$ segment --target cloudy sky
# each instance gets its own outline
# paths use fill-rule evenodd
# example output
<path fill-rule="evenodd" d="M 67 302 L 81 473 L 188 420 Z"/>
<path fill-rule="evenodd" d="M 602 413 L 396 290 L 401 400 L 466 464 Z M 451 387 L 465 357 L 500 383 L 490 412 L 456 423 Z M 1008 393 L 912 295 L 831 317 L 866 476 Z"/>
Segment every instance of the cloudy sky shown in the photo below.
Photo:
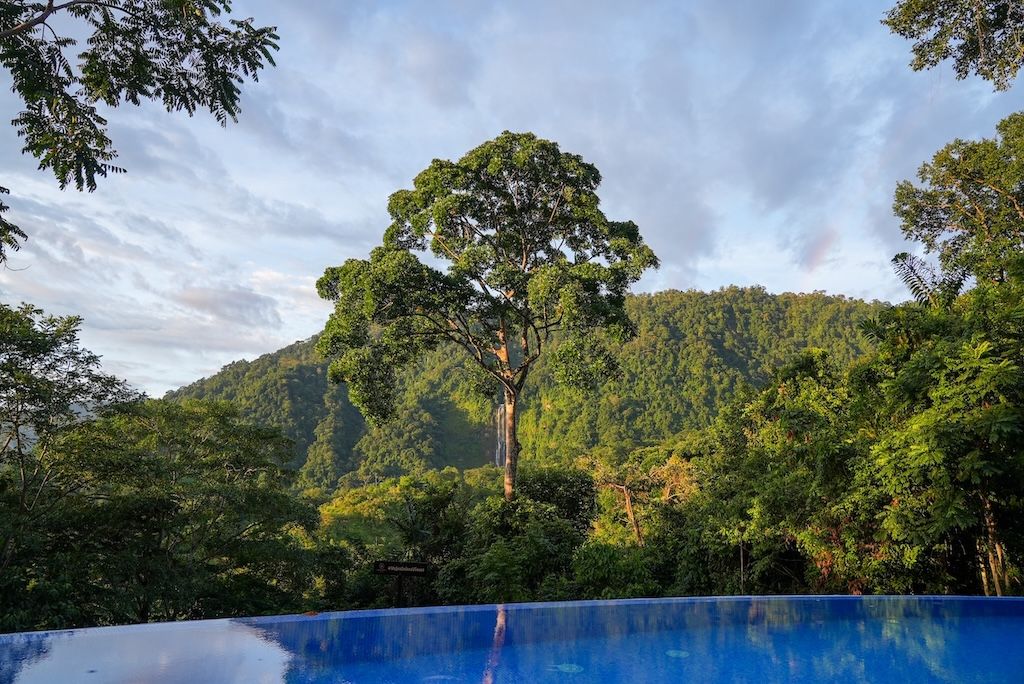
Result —
<path fill-rule="evenodd" d="M 13 217 L 31 237 L 0 274 L 0 302 L 32 302 L 52 313 L 82 315 L 84 345 L 103 356 L 105 367 L 155 395 L 212 373 L 231 360 L 257 356 L 319 331 L 329 311 L 312 287 L 324 268 L 367 253 L 386 228 L 386 199 L 435 158 L 454 158 L 504 130 L 533 131 L 596 164 L 605 178 L 599 193 L 609 218 L 635 220 L 664 265 L 640 284 L 645 291 L 761 284 L 772 292 L 817 290 L 895 302 L 907 296 L 888 268 L 891 255 L 906 248 L 890 211 L 893 187 L 952 138 L 990 137 L 998 120 L 1021 107 L 1021 89 L 996 94 L 983 81 L 956 81 L 949 67 L 916 74 L 908 69 L 909 45 L 879 24 L 890 2 L 800 0 L 768 2 L 554 2 L 295 2 L 236 0 L 234 13 L 280 27 L 279 66 L 245 89 L 241 122 L 222 130 L 209 116 L 170 115 L 154 106 L 124 107 L 110 113 L 112 137 L 128 174 L 104 179 L 95 193 L 61 192 L 21 149 L 12 127 L 0 133 L 0 184 L 12 188 Z M 0 120 L 11 120 L 20 109 L 6 73 L 0 73 Z"/>

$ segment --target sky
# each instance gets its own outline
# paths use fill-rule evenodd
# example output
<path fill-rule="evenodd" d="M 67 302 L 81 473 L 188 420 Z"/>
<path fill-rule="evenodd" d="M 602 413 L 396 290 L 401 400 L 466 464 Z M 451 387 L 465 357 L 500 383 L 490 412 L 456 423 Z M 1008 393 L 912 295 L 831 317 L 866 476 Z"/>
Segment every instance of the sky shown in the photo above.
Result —
<path fill-rule="evenodd" d="M 978 79 L 958 81 L 949 65 L 922 73 L 909 70 L 910 45 L 879 24 L 891 2 L 802 0 L 708 2 L 587 0 L 387 2 L 235 0 L 234 14 L 279 27 L 277 66 L 245 86 L 239 122 L 222 129 L 208 114 L 170 114 L 152 103 L 109 110 L 110 133 L 127 173 L 102 179 L 96 192 L 58 191 L 55 179 L 24 154 L 13 127 L 0 128 L 0 185 L 12 188 L 10 216 L 31 238 L 0 272 L 0 302 L 13 305 L 25 300 L 53 314 L 82 316 L 81 343 L 103 357 L 104 367 L 154 396 L 214 373 L 228 362 L 269 352 L 321 330 L 331 307 L 318 299 L 313 285 L 325 268 L 367 255 L 387 227 L 386 199 L 437 158 L 453 159 L 505 130 L 533 132 L 596 165 L 602 174 L 601 203 L 610 220 L 634 220 L 663 263 L 634 289 L 644 291 L 761 285 L 771 292 L 821 292 L 897 302 L 908 297 L 888 263 L 895 253 L 909 249 L 891 212 L 893 187 L 954 138 L 992 137 L 997 121 L 1022 107 L 1020 89 L 999 93 Z M 0 70 L 0 120 L 9 121 L 21 110 L 6 73 Z"/>

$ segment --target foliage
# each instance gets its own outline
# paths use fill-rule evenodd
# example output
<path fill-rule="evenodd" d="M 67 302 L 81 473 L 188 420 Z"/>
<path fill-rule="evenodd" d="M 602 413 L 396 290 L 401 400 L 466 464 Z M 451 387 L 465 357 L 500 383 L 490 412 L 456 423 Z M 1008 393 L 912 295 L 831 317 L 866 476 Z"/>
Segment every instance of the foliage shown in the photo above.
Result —
<path fill-rule="evenodd" d="M 725 410 L 704 437 L 703 454 L 693 457 L 697 494 L 658 515 L 690 528 L 677 536 L 670 525 L 656 525 L 657 545 L 675 551 L 675 565 L 688 575 L 675 586 L 714 592 L 737 590 L 729 575 L 757 591 L 833 591 L 1011 593 L 1019 592 L 1021 476 L 1024 465 L 1024 404 L 1022 400 L 1022 245 L 1015 219 L 1016 119 L 1001 123 L 1002 141 L 951 145 L 922 170 L 923 190 L 903 182 L 896 193 L 905 233 L 939 255 L 938 269 L 919 281 L 921 301 L 885 309 L 863 327 L 877 348 L 840 374 L 818 354 L 805 355 L 782 369 L 776 381 L 751 401 Z M 902 255 L 903 276 L 916 277 L 925 262 Z M 712 570 L 705 575 L 692 570 L 701 563 Z M 960 295 L 964 283 L 974 286 Z"/>
<path fill-rule="evenodd" d="M 79 346 L 78 335 L 81 318 L 46 316 L 41 310 L 26 304 L 15 308 L 0 304 L 0 456 L 3 466 L 13 465 L 30 456 L 37 446 L 45 447 L 55 435 L 78 422 L 83 414 L 110 403 L 129 399 L 132 395 L 123 383 L 101 371 L 99 357 Z"/>
<path fill-rule="evenodd" d="M 39 551 L 42 530 L 59 523 L 62 515 L 61 500 L 91 484 L 90 475 L 67 465 L 55 445 L 64 433 L 76 427 L 86 416 L 132 398 L 132 394 L 122 382 L 100 370 L 98 357 L 78 345 L 79 318 L 49 316 L 28 304 L 17 308 L 0 305 L 0 593 L 12 597 L 32 580 L 24 560 Z M 28 617 L 13 607 L 3 611 L 15 625 Z"/>
<path fill-rule="evenodd" d="M 770 295 L 758 288 L 626 296 L 626 289 L 653 260 L 632 224 L 608 222 L 597 207 L 597 169 L 533 136 L 504 134 L 453 163 L 437 161 L 390 201 L 393 224 L 369 259 L 328 270 L 318 287 L 338 305 L 317 345 L 331 357 L 329 368 L 310 340 L 225 370 L 159 401 L 140 402 L 77 343 L 78 318 L 51 318 L 28 306 L 0 309 L 0 630 L 268 612 L 431 604 L 729 593 L 1020 593 L 1024 546 L 1024 178 L 1019 160 L 1024 118 L 1016 114 L 1001 122 L 995 140 L 950 143 L 896 190 L 895 211 L 919 252 L 896 255 L 894 266 L 917 300 L 892 307 L 818 294 Z M 981 36 L 975 50 L 958 25 L 1009 31 L 1016 19 L 1003 3 L 971 3 L 972 16 L 940 14 L 965 4 L 905 0 L 889 16 L 894 31 L 939 31 L 920 45 L 922 66 L 946 57 L 959 39 L 960 59 L 1003 87 L 1016 68 L 991 49 L 1014 35 Z M 526 458 L 511 499 L 508 474 L 488 465 L 496 443 L 517 448 L 521 436 Z M 426 561 L 431 571 L 405 586 L 372 571 L 383 558 Z M 308 500 L 321 503 L 319 525 Z M 237 406 L 194 399 L 230 399 Z"/>
<path fill-rule="evenodd" d="M 7 255 L 12 251 L 20 250 L 21 242 L 27 239 L 27 235 L 17 226 L 4 217 L 4 213 L 11 208 L 0 199 L 0 266 L 7 260 Z M 0 186 L 0 195 L 9 194 L 9 189 Z"/>
<path fill-rule="evenodd" d="M 574 468 L 548 466 L 546 467 L 531 467 L 523 471 L 520 486 L 520 492 L 524 497 L 553 506 L 557 516 L 570 522 L 575 530 L 582 534 L 586 534 L 590 527 L 595 514 L 595 479 L 586 471 Z"/>
<path fill-rule="evenodd" d="M 345 606 L 360 607 L 385 605 L 395 597 L 388 580 L 374 577 L 368 570 L 374 560 L 389 558 L 429 562 L 435 570 L 429 578 L 406 587 L 406 600 L 415 603 L 462 602 L 569 597 L 573 591 L 573 553 L 586 539 L 593 515 L 594 482 L 587 474 L 572 468 L 525 468 L 522 474 L 521 488 L 513 503 L 501 498 L 501 471 L 495 467 L 460 472 L 450 468 L 344 490 L 322 507 L 323 532 L 331 542 L 349 550 L 353 561 L 346 584 L 350 587 Z"/>
<path fill-rule="evenodd" d="M 14 558 L 15 572 L 4 577 L 16 609 L 8 613 L 9 627 L 27 628 L 119 623 L 301 610 L 315 571 L 314 558 L 300 543 L 296 533 L 314 526 L 313 510 L 287 492 L 282 465 L 289 447 L 276 431 L 239 422 L 236 412 L 224 404 L 148 402 L 130 405 L 64 431 L 48 447 L 59 473 L 38 494 L 59 513 L 36 527 L 33 552 Z M 61 489 L 59 483 L 74 480 L 82 483 L 73 490 Z"/>
<path fill-rule="evenodd" d="M 591 542 L 577 549 L 572 561 L 574 598 L 583 599 L 602 599 L 647 597 L 660 595 L 664 592 L 653 576 L 650 555 L 644 548 L 627 546 L 623 547 L 601 542 Z"/>
<path fill-rule="evenodd" d="M 747 387 L 761 387 L 770 382 L 775 369 L 808 345 L 825 349 L 836 364 L 845 366 L 871 349 L 858 325 L 883 307 L 817 293 L 772 295 L 759 288 L 728 288 L 712 293 L 672 291 L 626 298 L 627 315 L 637 324 L 637 337 L 614 350 L 620 376 L 598 385 L 597 391 L 584 393 L 557 382 L 548 360 L 539 358 L 523 396 L 519 432 L 525 462 L 570 464 L 599 448 L 624 457 L 636 449 L 673 440 L 677 435 L 709 426 L 720 409 Z M 233 401 L 250 421 L 278 426 L 295 444 L 294 465 L 302 468 L 303 486 L 329 494 L 335 482 L 359 483 L 361 460 L 407 453 L 387 468 L 375 466 L 362 469 L 366 481 L 427 468 L 471 468 L 493 461 L 499 436 L 493 392 L 481 392 L 466 360 L 444 346 L 426 354 L 397 374 L 395 388 L 396 417 L 378 430 L 367 425 L 349 400 L 345 386 L 334 386 L 326 381 L 326 363 L 317 358 L 310 342 L 302 342 L 248 362 L 234 362 L 216 374 L 168 395 L 173 400 L 189 397 Z M 410 440 L 410 434 L 420 434 L 430 439 Z M 409 453 L 411 444 L 423 450 Z M 322 475 L 312 478 L 314 466 Z"/>
<path fill-rule="evenodd" d="M 824 354 L 812 350 L 781 369 L 774 383 L 750 402 L 723 413 L 707 436 L 706 454 L 694 459 L 698 493 L 687 505 L 705 511 L 703 541 L 718 555 L 734 549 L 739 588 L 756 593 L 789 591 L 824 580 L 832 581 L 836 570 L 830 542 L 852 523 L 842 505 L 853 481 L 849 474 L 860 453 L 848 420 L 849 397 L 846 388 Z"/>
<path fill-rule="evenodd" d="M 940 273 L 923 258 L 904 252 L 896 255 L 891 262 L 897 275 L 904 283 L 913 296 L 919 303 L 938 308 L 949 308 L 963 289 L 967 276 L 967 271 L 959 266 L 952 272 Z"/>
<path fill-rule="evenodd" d="M 560 516 L 557 508 L 551 504 L 517 496 L 513 501 L 493 496 L 470 511 L 470 528 L 463 555 L 440 570 L 438 582 L 439 596 L 448 603 L 493 603 L 566 598 L 573 551 L 584 542 L 585 536 L 576 530 L 571 521 Z"/>
<path fill-rule="evenodd" d="M 918 173 L 921 187 L 904 180 L 897 186 L 894 210 L 901 221 L 905 237 L 921 244 L 927 252 L 936 254 L 943 272 L 957 280 L 969 275 L 979 281 L 1001 281 L 1006 279 L 1006 267 L 1014 255 L 1024 250 L 1024 127 L 1024 114 L 1018 113 L 1005 118 L 997 125 L 998 138 L 975 141 L 955 140 L 935 154 L 931 162 L 923 164 Z"/>
<path fill-rule="evenodd" d="M 296 343 L 250 362 L 235 361 L 213 376 L 166 395 L 171 401 L 189 398 L 231 402 L 252 422 L 279 427 L 292 441 L 294 448 L 292 464 L 297 468 L 303 464 L 312 445 L 317 442 L 320 448 L 330 443 L 332 466 L 335 461 L 343 465 L 350 462 L 352 448 L 364 429 L 362 419 L 347 399 L 344 387 L 329 391 L 325 366 L 319 359 L 309 343 Z M 325 475 L 325 483 L 331 480 L 330 475 Z M 334 472 L 334 480 L 343 473 Z"/>
<path fill-rule="evenodd" d="M 430 414 L 415 405 L 397 410 L 395 420 L 376 426 L 371 426 L 355 447 L 353 457 L 359 460 L 358 476 L 361 481 L 375 481 L 404 474 L 419 474 L 428 469 L 441 449 L 438 438 L 438 428 L 435 420 Z"/>
<path fill-rule="evenodd" d="M 1012 274 L 1005 283 L 984 283 L 957 299 L 950 310 L 912 303 L 884 311 L 869 327 L 879 345 L 877 351 L 841 373 L 820 354 L 807 354 L 782 369 L 775 382 L 754 398 L 724 409 L 691 458 L 695 490 L 680 501 L 663 500 L 652 512 L 649 545 L 664 557 L 661 567 L 675 567 L 671 590 L 702 593 L 823 591 L 838 592 L 1014 593 L 1019 590 L 1019 547 L 1008 541 L 1022 539 L 1019 527 L 1024 425 L 1020 370 L 1023 310 L 1020 283 Z"/>
<path fill-rule="evenodd" d="M 953 60 L 954 70 L 958 78 L 963 79 L 973 72 L 992 83 L 997 90 L 1008 90 L 1023 60 L 1021 45 L 1024 38 L 1024 11 L 1018 3 L 1006 0 L 899 0 L 883 21 L 894 33 L 915 41 L 912 47 L 914 57 L 910 65 L 915 70 L 931 68 L 949 59 Z"/>
<path fill-rule="evenodd" d="M 503 438 L 506 464 L 506 497 L 512 497 L 519 451 L 516 429 L 517 404 L 531 369 L 559 329 L 565 336 L 554 355 L 575 385 L 615 372 L 609 344 L 627 340 L 634 331 L 624 305 L 629 286 L 658 261 L 632 222 L 610 222 L 599 208 L 596 190 L 601 178 L 595 167 L 532 134 L 506 133 L 473 149 L 457 162 L 436 160 L 414 179 L 414 189 L 395 192 L 388 201 L 392 223 L 368 260 L 351 259 L 342 266 L 328 269 L 316 285 L 321 297 L 335 302 L 335 308 L 318 342 L 318 349 L 331 360 L 330 378 L 348 383 L 351 398 L 371 422 L 382 422 L 393 415 L 395 370 L 440 345 L 461 349 L 491 379 L 504 398 Z M 420 260 L 419 253 L 448 266 L 444 272 Z"/>
<path fill-rule="evenodd" d="M 918 329 L 928 326 L 930 334 L 905 335 L 904 320 L 885 321 L 878 366 L 883 407 L 899 421 L 874 444 L 873 453 L 888 500 L 882 519 L 889 535 L 910 545 L 923 559 L 937 553 L 950 555 L 954 546 L 968 545 L 959 566 L 945 562 L 945 584 L 962 582 L 973 575 L 977 565 L 988 566 L 980 580 L 986 592 L 1004 593 L 1019 561 L 1002 537 L 1017 534 L 1012 523 L 1019 517 L 1019 493 L 1024 483 L 1024 409 L 1021 322 L 1024 317 L 1019 280 L 1011 275 L 1009 283 L 983 284 L 961 299 L 952 312 L 927 312 Z"/>
<path fill-rule="evenodd" d="M 163 428 L 135 425 L 139 408 L 73 426 L 56 438 L 65 467 L 106 473 L 61 507 L 61 516 L 20 547 L 49 560 L 31 578 L 31 601 L 10 612 L 12 625 L 44 604 L 59 625 L 140 619 L 139 606 L 152 605 L 162 617 L 295 610 L 297 605 L 328 609 L 455 603 L 696 594 L 838 592 L 1018 593 L 1024 536 L 1020 493 L 1024 485 L 1024 407 L 1020 371 L 1024 359 L 1024 261 L 1019 255 L 1003 263 L 1004 280 L 983 280 L 945 305 L 914 303 L 879 308 L 862 326 L 874 345 L 859 355 L 839 343 L 835 354 L 811 347 L 778 363 L 760 389 L 737 390 L 705 428 L 682 430 L 646 447 L 621 438 L 592 446 L 569 467 L 562 458 L 532 457 L 522 471 L 516 499 L 500 497 L 502 473 L 498 468 L 434 470 L 423 460 L 402 477 L 345 475 L 321 510 L 320 526 L 314 532 L 298 504 L 280 490 L 259 511 L 292 510 L 265 529 L 271 538 L 251 555 L 176 558 L 152 538 L 154 528 L 189 540 L 189 516 L 174 515 L 163 493 L 192 496 L 159 468 L 132 473 L 127 465 L 158 451 L 176 465 L 174 454 L 197 441 L 187 425 Z M 400 598 L 394 579 L 373 574 L 373 562 L 382 559 L 424 560 L 433 568 L 426 578 L 408 582 Z M 261 431 L 236 420 L 223 433 L 233 444 Z M 145 417 L 197 410 L 185 404 L 149 405 Z M 367 432 L 385 443 L 399 443 L 409 435 Z M 94 489 L 116 505 L 99 507 L 85 494 Z M 222 511 L 246 510 L 243 496 L 215 509 Z M 415 373 L 447 377 L 428 360 Z M 288 460 L 287 446 L 273 438 L 278 462 Z M 127 570 L 148 573 L 143 593 Z M 280 357 L 253 363 L 271 369 L 287 363 Z M 624 490 L 631 492 L 634 515 L 624 515 Z M 169 577 L 160 572 L 171 566 L 177 591 L 168 597 Z M 246 581 L 223 583 L 222 570 L 238 562 L 230 577 Z M 425 386 L 416 374 L 403 380 L 417 392 Z M 139 548 L 163 563 L 138 562 Z M 128 590 L 115 597 L 110 577 Z M 616 433 L 605 427 L 597 440 Z"/>
<path fill-rule="evenodd" d="M 1002 594 L 1019 582 L 1020 553 L 1006 542 L 1020 534 L 1013 523 L 1018 517 L 1024 448 L 1024 407 L 1022 365 L 1024 360 L 1022 262 L 1024 255 L 1021 152 L 1024 147 L 1024 115 L 1014 114 L 999 123 L 996 140 L 956 141 L 945 147 L 918 173 L 924 188 L 905 182 L 897 187 L 896 208 L 906 235 L 920 240 L 928 251 L 937 252 L 944 276 L 964 274 L 976 287 L 940 308 L 900 310 L 880 319 L 870 330 L 880 344 L 874 375 L 878 378 L 878 396 L 896 424 L 880 435 L 873 452 L 889 502 L 881 515 L 888 534 L 906 544 L 914 556 L 937 567 L 937 584 L 964 586 L 977 571 L 983 592 Z"/>
<path fill-rule="evenodd" d="M 496 467 L 458 472 L 453 468 L 427 472 L 419 476 L 403 476 L 340 491 L 321 508 L 321 535 L 325 543 L 345 550 L 351 562 L 343 582 L 347 590 L 324 608 L 385 606 L 396 600 L 391 581 L 372 574 L 372 561 L 386 559 L 405 559 L 429 562 L 438 568 L 458 558 L 462 553 L 469 522 L 469 511 L 480 502 L 500 492 L 500 473 Z M 434 582 L 417 582 L 408 587 L 406 600 L 414 604 L 441 602 Z"/>
<path fill-rule="evenodd" d="M 65 3 L 0 0 L 0 64 L 10 73 L 14 90 L 25 106 L 13 122 L 24 143 L 23 151 L 37 157 L 41 169 L 52 169 L 62 190 L 69 185 L 94 191 L 97 177 L 124 170 L 112 164 L 117 155 L 107 132 L 107 121 L 101 109 L 156 100 L 168 110 L 192 113 L 207 108 L 222 125 L 238 117 L 240 85 L 247 77 L 256 80 L 260 70 L 272 62 L 278 38 L 273 27 L 256 27 L 251 19 L 221 21 L 231 10 L 231 0 L 72 0 Z M 1 217 L 6 207 L 0 204 L 0 262 L 25 234 Z M 88 34 L 83 49 L 75 36 Z"/>

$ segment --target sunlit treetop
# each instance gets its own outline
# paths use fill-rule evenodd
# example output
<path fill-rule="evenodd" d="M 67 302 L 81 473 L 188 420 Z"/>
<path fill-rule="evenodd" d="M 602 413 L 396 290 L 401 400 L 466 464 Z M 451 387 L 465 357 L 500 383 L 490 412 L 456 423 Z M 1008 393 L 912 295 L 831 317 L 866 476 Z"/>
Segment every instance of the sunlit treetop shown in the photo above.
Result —
<path fill-rule="evenodd" d="M 1013 0 L 901 0 L 889 12 L 883 21 L 894 33 L 914 41 L 912 68 L 918 70 L 932 68 L 947 60 L 952 60 L 956 76 L 961 79 L 968 77 L 972 72 L 993 83 L 997 90 L 1008 90 L 1024 59 L 1024 5 Z"/>
<path fill-rule="evenodd" d="M 998 123 L 996 138 L 976 141 L 955 140 L 937 152 L 931 161 L 922 165 L 918 173 L 920 184 L 904 181 L 898 185 L 895 194 L 894 212 L 901 220 L 904 237 L 923 245 L 926 251 L 937 255 L 942 269 L 946 274 L 960 274 L 984 281 L 1004 281 L 1007 265 L 1024 250 L 1024 114 L 1017 113 Z"/>
<path fill-rule="evenodd" d="M 443 343 L 468 354 L 481 376 L 503 395 L 507 499 L 512 497 L 519 446 L 516 436 L 519 398 L 531 370 L 558 330 L 563 335 L 552 355 L 560 380 L 582 386 L 616 372 L 613 349 L 635 333 L 625 307 L 628 288 L 658 261 L 633 222 L 609 221 L 600 208 L 596 189 L 601 180 L 597 169 L 577 155 L 562 152 L 556 143 L 525 133 L 506 132 L 472 150 L 457 161 L 435 160 L 414 179 L 413 188 L 393 193 L 388 204 L 392 222 L 368 260 L 351 259 L 339 267 L 328 269 L 316 285 L 321 296 L 337 303 L 318 344 L 322 354 L 331 359 L 330 378 L 348 383 L 350 398 L 370 420 L 387 419 L 394 410 L 395 370 Z"/>
<path fill-rule="evenodd" d="M 394 367 L 439 344 L 455 343 L 506 389 L 518 393 L 530 367 L 557 329 L 569 333 L 559 350 L 562 355 L 579 354 L 566 368 L 566 379 L 602 374 L 602 365 L 612 363 L 604 341 L 628 339 L 633 330 L 623 305 L 630 285 L 658 261 L 632 222 L 609 221 L 601 211 L 595 190 L 600 181 L 599 171 L 576 155 L 561 152 L 556 144 L 528 134 L 505 133 L 473 150 L 457 162 L 436 160 L 415 178 L 413 189 L 394 192 L 388 205 L 393 222 L 368 260 L 352 259 L 340 267 L 328 269 L 317 284 L 321 296 L 338 303 L 320 341 L 320 349 L 333 359 L 332 375 L 349 382 L 353 399 L 372 417 L 389 414 L 388 394 L 376 390 L 390 386 Z"/>

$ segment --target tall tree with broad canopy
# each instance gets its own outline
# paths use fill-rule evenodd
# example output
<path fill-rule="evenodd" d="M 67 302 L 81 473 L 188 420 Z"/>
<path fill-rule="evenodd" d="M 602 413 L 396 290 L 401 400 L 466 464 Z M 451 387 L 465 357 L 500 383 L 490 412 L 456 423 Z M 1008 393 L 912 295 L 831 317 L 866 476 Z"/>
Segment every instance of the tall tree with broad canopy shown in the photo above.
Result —
<path fill-rule="evenodd" d="M 413 189 L 396 191 L 388 201 L 392 223 L 368 259 L 351 259 L 339 267 L 328 268 L 316 285 L 320 296 L 336 304 L 317 345 L 330 362 L 329 378 L 348 383 L 350 398 L 371 421 L 383 421 L 393 413 L 395 369 L 438 345 L 450 345 L 472 358 L 481 372 L 497 384 L 502 396 L 505 461 L 504 490 L 506 499 L 513 499 L 519 455 L 517 419 L 521 395 L 533 364 L 550 347 L 561 380 L 581 387 L 616 371 L 610 347 L 631 337 L 635 331 L 624 307 L 628 288 L 658 261 L 632 221 L 609 221 L 599 207 L 596 191 L 601 179 L 597 169 L 577 155 L 561 152 L 557 144 L 529 133 L 505 133 L 465 154 L 459 161 L 436 160 L 415 178 Z M 563 331 L 558 346 L 551 345 L 554 332 Z"/>
<path fill-rule="evenodd" d="M 914 41 L 911 67 L 915 70 L 931 68 L 952 57 L 956 77 L 962 79 L 974 73 L 993 83 L 997 90 L 1007 90 L 1024 60 L 1024 6 L 1014 0 L 900 0 L 888 13 L 883 22 L 894 33 Z"/>
<path fill-rule="evenodd" d="M 125 383 L 101 370 L 98 356 L 80 347 L 78 336 L 81 319 L 75 316 L 61 317 L 45 315 L 43 311 L 26 304 L 16 308 L 0 304 L 0 510 L 8 520 L 16 517 L 5 506 L 13 506 L 27 516 L 41 515 L 48 501 L 41 493 L 47 487 L 64 484 L 73 489 L 78 483 L 65 483 L 57 472 L 50 448 L 58 435 L 80 423 L 91 413 L 96 413 L 111 405 L 133 401 L 139 398 Z M 0 523 L 0 575 L 4 571 L 16 544 L 4 525 Z"/>
<path fill-rule="evenodd" d="M 974 141 L 955 140 L 937 152 L 931 161 L 922 165 L 918 173 L 921 185 L 906 180 L 898 184 L 895 193 L 894 212 L 901 221 L 904 236 L 921 244 L 927 252 L 936 254 L 945 279 L 938 279 L 934 285 L 953 286 L 954 292 L 962 285 L 965 277 L 974 277 L 977 281 L 1004 282 L 1007 278 L 1007 265 L 1024 250 L 1024 113 L 1015 113 L 997 124 L 997 138 Z"/>
<path fill-rule="evenodd" d="M 146 99 L 161 102 L 168 111 L 185 111 L 192 115 L 199 109 L 208 109 L 222 125 L 238 117 L 240 85 L 247 77 L 256 80 L 260 69 L 273 62 L 272 51 L 278 49 L 276 27 L 256 27 L 251 19 L 220 21 L 221 16 L 231 13 L 231 0 L 85 0 L 47 1 L 0 0 L 0 65 L 10 73 L 14 92 L 22 99 L 25 109 L 12 121 L 24 143 L 23 151 L 38 158 L 40 169 L 52 169 L 61 188 L 96 189 L 96 178 L 124 170 L 112 164 L 117 154 L 107 133 L 107 121 L 97 106 L 116 107 L 125 102 L 137 105 Z M 0 265 L 26 235 L 2 215 L 8 207 L 0 201 Z M 87 33 L 84 49 L 73 55 L 79 42 L 72 36 Z"/>
<path fill-rule="evenodd" d="M 116 404 L 136 399 L 134 393 L 120 380 L 101 371 L 98 356 L 80 347 L 78 337 L 80 318 L 49 316 L 28 304 L 15 308 L 0 304 L 0 595 L 11 598 L 0 612 L 0 629 L 25 627 L 31 609 L 21 610 L 25 587 L 32 584 L 31 559 L 39 556 L 44 531 L 62 518 L 60 503 L 89 484 L 86 476 L 74 469 L 70 469 L 53 447 L 61 435 L 94 414 Z"/>

